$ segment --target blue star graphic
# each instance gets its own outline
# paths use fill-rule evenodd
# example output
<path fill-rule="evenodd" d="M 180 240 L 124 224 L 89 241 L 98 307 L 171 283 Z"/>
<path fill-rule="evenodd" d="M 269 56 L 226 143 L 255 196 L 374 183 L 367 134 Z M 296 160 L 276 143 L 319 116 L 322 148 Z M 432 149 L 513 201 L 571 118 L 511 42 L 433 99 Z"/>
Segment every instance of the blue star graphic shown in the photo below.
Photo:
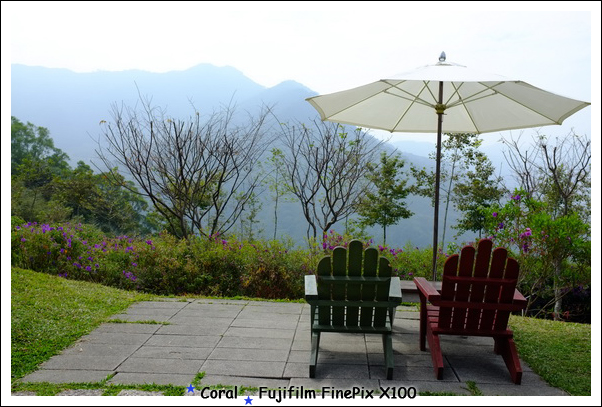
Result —
<path fill-rule="evenodd" d="M 245 402 L 245 405 L 250 404 L 248 405 L 252 405 L 252 401 L 253 399 L 248 396 L 245 400 L 244 398 Z"/>
<path fill-rule="evenodd" d="M 194 388 L 195 388 L 191 383 L 191 385 L 187 387 L 189 393 L 192 392 L 194 393 Z"/>

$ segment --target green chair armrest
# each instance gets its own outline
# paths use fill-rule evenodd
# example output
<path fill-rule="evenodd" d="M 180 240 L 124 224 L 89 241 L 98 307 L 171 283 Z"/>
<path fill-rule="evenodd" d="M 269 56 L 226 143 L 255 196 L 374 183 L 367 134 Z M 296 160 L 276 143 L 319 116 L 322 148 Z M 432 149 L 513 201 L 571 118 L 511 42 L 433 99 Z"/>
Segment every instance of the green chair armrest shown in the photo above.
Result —
<path fill-rule="evenodd" d="M 389 291 L 389 301 L 394 301 L 400 303 L 402 302 L 402 296 L 401 285 L 399 277 L 392 277 L 390 282 Z"/>
<path fill-rule="evenodd" d="M 305 299 L 309 302 L 313 300 L 317 300 L 318 298 L 317 286 L 316 277 L 313 275 L 305 275 Z"/>

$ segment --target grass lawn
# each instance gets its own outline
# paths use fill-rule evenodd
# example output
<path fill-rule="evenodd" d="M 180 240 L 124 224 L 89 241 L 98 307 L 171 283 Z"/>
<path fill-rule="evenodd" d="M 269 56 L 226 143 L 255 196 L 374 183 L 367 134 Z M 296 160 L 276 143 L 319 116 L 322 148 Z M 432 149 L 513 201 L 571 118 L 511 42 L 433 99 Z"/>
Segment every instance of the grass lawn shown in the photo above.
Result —
<path fill-rule="evenodd" d="M 591 325 L 585 324 L 572 323 L 513 316 L 510 321 L 510 325 L 514 332 L 514 337 L 520 357 L 539 375 L 552 386 L 563 389 L 572 395 L 585 396 L 591 396 Z"/>
<path fill-rule="evenodd" d="M 134 302 L 158 297 L 111 288 L 96 284 L 70 280 L 22 269 L 11 268 L 11 376 L 14 389 L 39 391 L 42 385 L 17 383 L 16 380 L 36 370 L 37 366 L 73 343 L 82 336 L 90 332 L 110 316 L 124 310 Z M 557 322 L 532 318 L 512 317 L 510 323 L 514 333 L 520 357 L 539 375 L 551 385 L 562 389 L 573 395 L 591 395 L 591 325 Z M 46 391 L 54 395 L 60 388 L 69 388 L 69 385 L 55 386 Z M 171 391 L 182 393 L 182 389 L 178 388 Z M 117 391 L 116 387 L 106 391 Z M 106 387 L 101 383 L 95 386 Z"/>
<path fill-rule="evenodd" d="M 70 280 L 28 270 L 11 268 L 11 377 L 13 381 L 35 370 L 39 364 L 62 350 L 84 335 L 90 332 L 108 317 L 125 309 L 134 302 L 150 297 L 146 295 L 107 287 L 102 285 Z"/>

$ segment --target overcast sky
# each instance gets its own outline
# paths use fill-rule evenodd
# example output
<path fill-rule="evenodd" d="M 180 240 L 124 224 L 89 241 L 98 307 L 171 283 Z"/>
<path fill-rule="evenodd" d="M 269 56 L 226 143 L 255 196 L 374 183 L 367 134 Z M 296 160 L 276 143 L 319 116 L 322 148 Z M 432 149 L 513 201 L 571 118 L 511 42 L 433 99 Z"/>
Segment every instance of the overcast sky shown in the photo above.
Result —
<path fill-rule="evenodd" d="M 600 2 L 539 2 L 518 4 L 445 2 L 172 2 L 2 2 L 2 45 L 3 82 L 8 62 L 29 65 L 68 69 L 78 72 L 136 69 L 158 72 L 187 69 L 201 63 L 233 66 L 255 82 L 270 88 L 285 80 L 294 80 L 321 94 L 333 92 L 361 85 L 436 62 L 441 51 L 445 51 L 449 61 L 528 82 L 535 86 L 566 96 L 587 101 L 599 96 Z M 560 135 L 573 128 L 579 133 L 591 135 L 591 108 L 586 108 L 549 132 Z M 592 63 L 597 72 L 596 83 L 592 83 Z"/>

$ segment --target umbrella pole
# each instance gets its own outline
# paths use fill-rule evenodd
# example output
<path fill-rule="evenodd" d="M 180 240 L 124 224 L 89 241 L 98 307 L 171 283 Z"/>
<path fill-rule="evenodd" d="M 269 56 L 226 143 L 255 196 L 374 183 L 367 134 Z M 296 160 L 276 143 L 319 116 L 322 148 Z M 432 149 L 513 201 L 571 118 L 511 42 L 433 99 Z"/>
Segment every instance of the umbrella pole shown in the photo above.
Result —
<path fill-rule="evenodd" d="M 441 147 L 442 129 L 443 115 L 446 107 L 443 104 L 443 82 L 439 81 L 439 98 L 436 110 L 438 117 L 437 136 L 436 159 L 435 190 L 433 240 L 432 278 L 433 282 L 437 280 L 437 262 L 438 240 L 438 229 L 439 207 L 440 170 L 441 165 Z"/>

